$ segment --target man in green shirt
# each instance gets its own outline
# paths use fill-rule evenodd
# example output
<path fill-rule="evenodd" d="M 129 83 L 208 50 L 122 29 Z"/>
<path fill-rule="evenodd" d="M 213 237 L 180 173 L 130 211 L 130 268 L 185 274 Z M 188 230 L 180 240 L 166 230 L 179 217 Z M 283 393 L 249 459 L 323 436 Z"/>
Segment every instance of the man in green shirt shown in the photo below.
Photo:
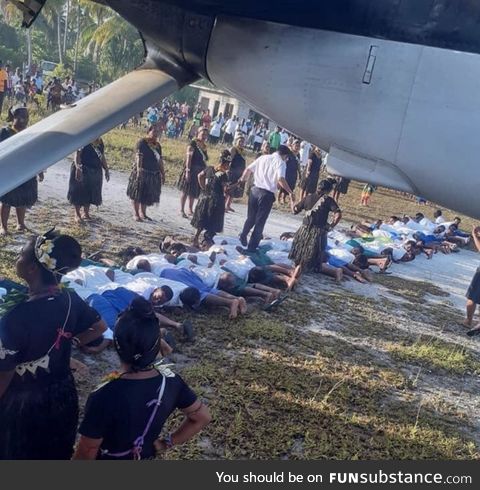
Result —
<path fill-rule="evenodd" d="M 278 150 L 279 147 L 281 142 L 280 128 L 277 125 L 274 132 L 270 135 L 269 139 L 269 143 L 271 150 L 272 153 Z"/>

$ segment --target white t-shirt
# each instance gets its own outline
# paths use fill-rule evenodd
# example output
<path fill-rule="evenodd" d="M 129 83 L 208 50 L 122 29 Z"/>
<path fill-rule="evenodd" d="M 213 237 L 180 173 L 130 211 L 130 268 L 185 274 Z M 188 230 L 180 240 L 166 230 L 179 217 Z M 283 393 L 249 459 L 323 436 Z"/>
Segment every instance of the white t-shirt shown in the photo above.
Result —
<path fill-rule="evenodd" d="M 221 123 L 218 121 L 213 121 L 211 125 L 210 133 L 209 134 L 214 137 L 220 137 L 221 131 Z"/>
<path fill-rule="evenodd" d="M 254 173 L 254 185 L 259 188 L 275 193 L 277 189 L 278 182 L 281 177 L 285 178 L 286 170 L 286 163 L 281 158 L 277 151 L 274 154 L 261 156 L 249 165 L 247 168 Z"/>
<path fill-rule="evenodd" d="M 280 134 L 280 144 L 285 145 L 288 141 L 288 137 L 289 139 L 287 132 L 283 131 Z"/>
<path fill-rule="evenodd" d="M 427 218 L 423 218 L 419 223 L 422 227 L 423 226 L 426 231 L 431 232 L 436 228 L 435 224 Z"/>
<path fill-rule="evenodd" d="M 301 144 L 300 151 L 300 164 L 303 168 L 304 167 L 308 164 L 308 161 L 310 153 L 312 146 L 311 144 L 305 141 L 304 140 Z"/>
<path fill-rule="evenodd" d="M 255 135 L 254 142 L 257 143 L 261 143 L 264 141 L 266 133 L 266 130 L 263 128 L 260 129 L 260 128 L 255 131 Z"/>
<path fill-rule="evenodd" d="M 127 263 L 127 269 L 137 269 L 138 263 L 142 260 L 147 260 L 150 264 L 151 272 L 157 276 L 167 267 L 172 267 L 172 264 L 168 262 L 163 254 L 149 254 L 147 255 L 140 255 L 135 257 Z"/>
<path fill-rule="evenodd" d="M 443 216 L 440 216 L 436 218 L 435 223 L 435 224 L 440 225 L 446 222 L 445 221 L 445 220 Z"/>
<path fill-rule="evenodd" d="M 283 264 L 292 266 L 293 265 L 293 261 L 289 259 L 289 253 L 285 251 L 275 250 L 269 250 L 266 255 L 275 263 L 278 264 Z"/>
<path fill-rule="evenodd" d="M 254 268 L 255 264 L 251 260 L 250 258 L 246 257 L 240 257 L 234 260 L 228 260 L 223 264 L 223 268 L 243 280 L 247 279 L 250 270 Z"/>
<path fill-rule="evenodd" d="M 146 299 L 146 300 L 150 300 L 150 297 L 154 290 L 164 285 L 163 279 L 151 273 L 146 272 L 135 275 L 131 281 L 126 282 L 121 286 L 140 295 Z"/>
<path fill-rule="evenodd" d="M 228 134 L 233 134 L 235 131 L 238 125 L 238 121 L 236 121 L 231 118 L 231 119 L 228 120 L 225 125 L 225 132 Z"/>

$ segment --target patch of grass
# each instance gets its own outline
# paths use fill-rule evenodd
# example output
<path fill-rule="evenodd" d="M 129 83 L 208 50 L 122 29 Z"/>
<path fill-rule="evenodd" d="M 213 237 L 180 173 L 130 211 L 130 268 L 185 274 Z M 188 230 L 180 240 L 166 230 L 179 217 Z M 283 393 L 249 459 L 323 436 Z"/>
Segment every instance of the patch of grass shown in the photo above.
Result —
<path fill-rule="evenodd" d="M 443 341 L 437 338 L 432 337 L 427 339 L 422 338 L 411 344 L 390 344 L 387 348 L 394 358 L 404 361 L 416 363 L 429 369 L 444 370 L 454 374 L 463 374 L 467 372 L 477 374 L 480 370 L 480 362 L 463 346 L 456 344 Z"/>
<path fill-rule="evenodd" d="M 219 354 L 186 369 L 182 373 L 200 393 L 206 382 L 214 392 L 206 396 L 214 419 L 203 435 L 210 443 L 209 457 L 236 459 L 251 458 L 265 459 L 278 458 L 336 459 L 473 458 L 477 455 L 474 445 L 426 409 L 420 413 L 409 403 L 392 406 L 384 397 L 394 386 L 403 387 L 403 378 L 396 373 L 371 367 L 353 366 L 344 361 L 335 361 L 320 354 L 313 359 L 305 359 L 297 355 L 286 356 L 267 350 L 260 350 L 255 356 L 247 353 L 231 358 Z M 168 456 L 176 459 L 205 457 L 196 442 L 191 442 L 185 447 L 176 449 Z"/>

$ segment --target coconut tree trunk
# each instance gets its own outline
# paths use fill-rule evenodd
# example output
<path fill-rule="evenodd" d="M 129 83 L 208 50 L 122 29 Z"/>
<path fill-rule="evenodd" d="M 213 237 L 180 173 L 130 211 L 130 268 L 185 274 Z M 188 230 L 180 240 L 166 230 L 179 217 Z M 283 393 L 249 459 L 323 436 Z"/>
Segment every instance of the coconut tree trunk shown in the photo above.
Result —
<path fill-rule="evenodd" d="M 80 4 L 78 4 L 77 7 L 77 11 L 76 32 L 75 46 L 74 63 L 74 69 L 75 79 L 77 76 L 77 72 L 78 56 L 80 37 L 80 17 L 81 13 Z"/>
<path fill-rule="evenodd" d="M 66 5 L 65 24 L 64 31 L 63 48 L 63 52 L 64 56 L 66 54 L 67 44 L 68 24 L 69 24 L 70 4 L 70 0 L 67 0 Z"/>
<path fill-rule="evenodd" d="M 29 69 L 30 69 L 32 62 L 32 40 L 31 35 L 33 28 L 34 27 L 29 28 L 25 30 L 26 37 L 27 57 L 27 61 Z"/>
<path fill-rule="evenodd" d="M 62 42 L 61 21 L 61 14 L 60 9 L 57 13 L 57 39 L 58 45 L 59 59 L 59 63 L 63 65 L 63 59 Z"/>

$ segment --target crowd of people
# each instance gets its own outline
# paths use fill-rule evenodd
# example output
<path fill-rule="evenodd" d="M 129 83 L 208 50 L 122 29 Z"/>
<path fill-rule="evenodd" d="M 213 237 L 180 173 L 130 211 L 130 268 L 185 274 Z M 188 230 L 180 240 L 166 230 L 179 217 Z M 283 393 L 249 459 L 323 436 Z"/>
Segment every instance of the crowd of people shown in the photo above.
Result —
<path fill-rule="evenodd" d="M 150 221 L 146 208 L 159 202 L 165 172 L 159 135 L 169 134 L 168 123 L 176 125 L 169 137 L 178 137 L 178 120 L 192 116 L 195 135 L 187 146 L 184 166 L 178 181 L 181 216 L 191 219 L 193 237 L 189 244 L 166 236 L 155 250 L 146 251 L 137 246 L 125 250 L 123 264 L 99 257 L 94 261 L 83 259 L 81 245 L 71 237 L 50 231 L 29 241 L 18 258 L 15 271 L 27 286 L 4 279 L 0 281 L 0 387 L 0 459 L 145 459 L 188 441 L 211 421 L 209 411 L 181 377 L 157 361 L 175 350 L 177 339 L 192 343 L 197 335 L 193 323 L 172 321 L 169 314 L 172 309 L 226 308 L 232 321 L 247 313 L 247 302 L 259 303 L 267 312 L 280 306 L 307 272 L 316 272 L 340 281 L 352 279 L 364 284 L 373 281 L 373 270 L 387 275 L 393 263 L 412 262 L 422 255 L 431 260 L 436 253 L 450 254 L 469 244 L 471 235 L 460 230 L 460 217 L 448 223 L 439 209 L 430 221 L 423 213 L 361 223 L 339 230 L 342 214 L 338 200 L 348 189 L 349 179 L 331 177 L 320 180 L 322 153 L 319 148 L 298 139 L 278 127 L 269 132 L 264 122 L 248 124 L 233 117 L 225 121 L 212 121 L 208 111 L 190 113 L 189 105 L 165 102 L 160 106 L 146 110 L 147 134 L 138 141 L 126 192 L 131 201 L 135 221 Z M 102 179 L 110 180 L 104 144 L 99 138 L 79 150 L 72 164 L 68 192 L 78 222 L 90 219 L 90 206 L 102 204 Z M 117 351 L 122 369 L 94 391 L 88 399 L 78 431 L 79 406 L 71 365 L 72 348 L 92 356 L 111 346 Z M 25 229 L 25 210 L 37 200 L 39 176 L 0 197 L 2 233 L 7 234 L 11 207 L 16 208 L 19 231 Z M 276 198 L 289 205 L 292 213 L 305 215 L 299 229 L 276 238 L 267 237 L 264 229 Z M 223 236 L 225 214 L 233 211 L 233 200 L 248 195 L 247 217 L 237 236 Z M 472 336 L 480 332 L 480 327 L 473 325 L 473 315 L 480 298 L 480 270 L 469 287 L 466 324 Z M 0 142 L 28 127 L 28 109 L 18 105 L 10 111 L 11 126 L 0 133 Z M 183 412 L 184 420 L 171 434 L 159 436 L 167 419 L 177 408 Z M 226 143 L 217 161 L 209 161 L 207 140 L 213 144 Z M 366 205 L 375 188 L 367 184 L 362 194 L 362 204 Z M 480 252 L 480 227 L 473 230 L 473 240 Z M 257 154 L 248 164 L 245 149 L 249 145 Z"/>
<path fill-rule="evenodd" d="M 41 102 L 39 96 L 43 96 L 45 101 L 45 109 L 55 111 L 64 105 L 70 105 L 93 92 L 99 88 L 99 84 L 95 82 L 91 82 L 83 86 L 79 85 L 73 77 L 67 76 L 63 80 L 55 76 L 45 77 L 40 69 L 33 72 L 23 72 L 21 68 L 12 69 L 8 64 L 4 66 L 0 59 L 0 116 L 2 112 L 3 105 L 9 105 L 20 104 L 26 106 L 30 104 L 40 108 Z"/>

